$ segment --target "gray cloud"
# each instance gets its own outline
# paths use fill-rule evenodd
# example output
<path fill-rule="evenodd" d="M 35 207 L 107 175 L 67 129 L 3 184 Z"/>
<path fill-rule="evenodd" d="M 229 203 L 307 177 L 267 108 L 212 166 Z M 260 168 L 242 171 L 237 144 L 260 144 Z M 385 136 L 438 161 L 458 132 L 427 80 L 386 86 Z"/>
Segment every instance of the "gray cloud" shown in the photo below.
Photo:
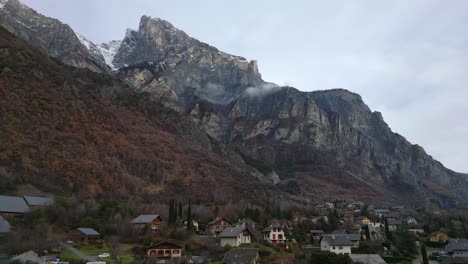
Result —
<path fill-rule="evenodd" d="M 465 87 L 468 80 L 468 35 L 466 31 L 468 2 L 463 0 L 443 1 L 436 0 L 354 1 L 283 1 L 277 0 L 249 1 L 245 0 L 220 2 L 215 0 L 187 1 L 137 0 L 133 1 L 119 0 L 22 0 L 27 4 L 47 15 L 60 19 L 94 42 L 100 42 L 122 38 L 127 27 L 136 28 L 141 15 L 145 14 L 166 19 L 189 34 L 224 51 L 257 60 L 264 79 L 282 85 L 286 83 L 303 91 L 342 87 L 361 94 L 368 105 L 374 110 L 381 111 L 392 129 L 425 148 L 429 154 L 454 170 L 468 172 L 468 118 L 466 118 L 468 91 Z"/>

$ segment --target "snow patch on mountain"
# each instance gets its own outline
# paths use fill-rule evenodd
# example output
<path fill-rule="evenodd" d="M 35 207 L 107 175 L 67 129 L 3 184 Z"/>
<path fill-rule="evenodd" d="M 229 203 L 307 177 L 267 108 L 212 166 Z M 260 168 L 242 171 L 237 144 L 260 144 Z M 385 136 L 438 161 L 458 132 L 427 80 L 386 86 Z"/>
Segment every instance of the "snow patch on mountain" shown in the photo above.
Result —
<path fill-rule="evenodd" d="M 0 0 L 0 8 L 1 10 L 4 6 L 9 0 Z"/>
<path fill-rule="evenodd" d="M 114 40 L 107 43 L 102 43 L 97 45 L 97 47 L 104 58 L 105 61 L 107 65 L 111 67 L 112 71 L 117 69 L 113 62 L 115 55 L 119 49 L 123 41 L 119 40 Z"/>

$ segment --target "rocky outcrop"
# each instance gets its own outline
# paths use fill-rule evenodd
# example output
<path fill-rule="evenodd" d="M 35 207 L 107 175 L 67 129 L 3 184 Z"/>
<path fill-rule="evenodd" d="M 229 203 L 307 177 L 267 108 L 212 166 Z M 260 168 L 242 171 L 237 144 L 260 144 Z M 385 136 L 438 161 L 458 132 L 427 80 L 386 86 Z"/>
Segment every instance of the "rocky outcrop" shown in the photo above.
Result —
<path fill-rule="evenodd" d="M 103 57 L 95 45 L 82 36 L 74 32 L 72 28 L 55 19 L 44 16 L 40 14 L 16 0 L 2 0 L 2 6 L 0 9 L 0 24 L 19 38 L 28 42 L 40 48 L 52 57 L 56 58 L 66 64 L 81 68 L 87 68 L 96 72 L 108 72 L 110 69 L 105 62 Z"/>
<path fill-rule="evenodd" d="M 228 104 L 237 98 L 247 87 L 259 85 L 262 81 L 255 61 L 248 61 L 241 57 L 228 54 L 220 51 L 215 48 L 190 37 L 184 32 L 174 27 L 168 22 L 160 19 L 142 16 L 138 31 L 128 30 L 113 61 L 115 66 L 120 68 L 118 76 L 123 77 L 133 83 L 137 79 L 141 79 L 141 72 L 145 75 L 145 81 L 140 84 L 140 90 L 145 91 L 151 90 L 165 102 L 169 88 L 174 94 L 169 96 L 172 104 L 176 101 L 183 110 L 194 104 L 198 98 L 220 105 Z"/>

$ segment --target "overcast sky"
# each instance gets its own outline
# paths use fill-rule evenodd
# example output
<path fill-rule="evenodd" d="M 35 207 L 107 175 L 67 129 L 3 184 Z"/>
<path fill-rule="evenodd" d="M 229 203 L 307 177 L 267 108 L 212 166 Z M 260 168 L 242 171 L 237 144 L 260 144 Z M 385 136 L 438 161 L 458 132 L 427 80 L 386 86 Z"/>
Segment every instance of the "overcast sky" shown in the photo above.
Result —
<path fill-rule="evenodd" d="M 423 146 L 427 152 L 453 170 L 468 173 L 468 88 L 468 1 L 462 0 L 443 1 L 413 0 L 371 1 L 367 0 L 339 1 L 263 1 L 241 0 L 232 1 L 206 0 L 192 1 L 170 0 L 21 0 L 42 14 L 61 20 L 95 43 L 123 38 L 126 28 L 137 28 L 141 15 L 164 18 L 190 35 L 223 51 L 257 60 L 264 80 L 295 87 L 304 91 L 338 88 L 344 88 L 360 94 L 372 110 L 381 111 L 386 121 L 394 131 L 401 134 L 413 143 Z"/>

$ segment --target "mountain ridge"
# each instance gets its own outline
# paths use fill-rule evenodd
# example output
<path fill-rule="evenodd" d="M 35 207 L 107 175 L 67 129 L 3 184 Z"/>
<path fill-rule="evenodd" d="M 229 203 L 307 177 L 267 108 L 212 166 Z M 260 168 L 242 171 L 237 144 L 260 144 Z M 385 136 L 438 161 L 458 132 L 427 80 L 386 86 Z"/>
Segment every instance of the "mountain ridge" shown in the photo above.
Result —
<path fill-rule="evenodd" d="M 228 54 L 195 39 L 163 20 L 142 16 L 138 30 L 129 30 L 118 48 L 114 48 L 114 76 L 125 82 L 135 91 L 190 119 L 209 136 L 210 140 L 236 150 L 248 165 L 265 177 L 268 171 L 279 175 L 276 185 L 284 192 L 314 199 L 325 195 L 331 197 L 338 195 L 338 189 L 350 197 L 357 182 L 365 183 L 415 206 L 430 207 L 433 203 L 445 209 L 468 198 L 468 183 L 465 177 L 446 168 L 426 153 L 422 147 L 410 143 L 402 136 L 391 131 L 380 112 L 372 112 L 359 95 L 343 89 L 334 89 L 322 91 L 303 92 L 291 87 L 281 87 L 262 80 L 256 61 L 248 61 L 241 57 Z M 349 187 L 339 185 L 343 182 L 347 182 Z M 289 186 L 297 186 L 292 192 Z"/>

